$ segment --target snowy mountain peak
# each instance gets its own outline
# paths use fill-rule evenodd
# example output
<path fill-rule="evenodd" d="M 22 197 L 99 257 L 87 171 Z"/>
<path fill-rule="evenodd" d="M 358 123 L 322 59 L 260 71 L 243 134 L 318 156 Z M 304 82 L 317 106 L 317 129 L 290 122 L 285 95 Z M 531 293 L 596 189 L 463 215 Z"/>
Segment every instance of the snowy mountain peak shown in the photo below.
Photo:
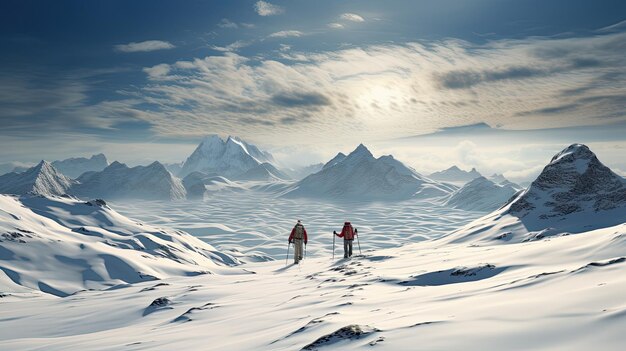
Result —
<path fill-rule="evenodd" d="M 580 174 L 584 173 L 591 162 L 598 163 L 597 157 L 586 145 L 580 144 L 572 144 L 554 156 L 548 165 L 548 167 L 552 166 L 567 167 L 572 167 Z"/>
<path fill-rule="evenodd" d="M 303 179 L 282 195 L 289 197 L 310 197 L 353 200 L 402 200 L 417 197 L 431 197 L 444 196 L 453 191 L 454 187 L 436 182 L 422 176 L 409 167 L 389 156 L 383 156 L 377 159 L 371 153 L 364 145 L 360 144 L 356 149 L 347 156 L 340 153 L 325 165 L 322 170 Z"/>
<path fill-rule="evenodd" d="M 456 208 L 475 211 L 492 211 L 504 205 L 517 191 L 509 185 L 500 185 L 481 176 L 470 181 L 464 186 L 453 193 L 451 197 L 447 200 L 446 205 Z"/>
<path fill-rule="evenodd" d="M 362 157 L 373 158 L 373 155 L 365 145 L 361 143 L 361 144 L 357 145 L 359 146 L 346 157 L 349 159 L 358 157 Z"/>
<path fill-rule="evenodd" d="M 25 194 L 48 195 L 60 195 L 65 194 L 75 181 L 65 176 L 54 168 L 50 162 L 42 160 L 39 164 L 21 173 L 10 173 L 0 176 L 0 193 L 25 195 Z"/>
<path fill-rule="evenodd" d="M 199 171 L 208 174 L 214 173 L 228 177 L 236 177 L 241 175 L 263 163 L 275 163 L 274 159 L 269 153 L 261 151 L 255 146 L 248 143 L 237 137 L 229 136 L 224 140 L 217 135 L 209 135 L 203 139 L 201 143 L 191 155 L 187 159 L 183 165 L 179 174 L 183 177 L 195 171 Z"/>
<path fill-rule="evenodd" d="M 37 165 L 32 168 L 32 171 L 39 172 L 52 172 L 56 171 L 50 162 L 45 160 L 41 160 Z"/>
<path fill-rule="evenodd" d="M 626 221 L 626 181 L 600 162 L 596 156 L 587 146 L 580 144 L 573 144 L 555 155 L 537 178 L 526 190 L 521 191 L 500 209 L 470 224 L 458 231 L 452 238 L 463 240 L 474 238 L 480 240 L 502 240 L 512 242 L 535 240 L 563 232 L 578 233 L 594 229 L 609 227 Z"/>

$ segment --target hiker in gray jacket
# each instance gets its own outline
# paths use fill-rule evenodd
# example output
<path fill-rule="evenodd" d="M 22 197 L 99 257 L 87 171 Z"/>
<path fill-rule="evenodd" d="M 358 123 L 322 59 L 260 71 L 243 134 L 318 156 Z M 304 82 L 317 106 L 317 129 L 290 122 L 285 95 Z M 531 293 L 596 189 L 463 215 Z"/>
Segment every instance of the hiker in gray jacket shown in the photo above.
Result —
<path fill-rule="evenodd" d="M 308 241 L 307 232 L 299 219 L 296 224 L 292 230 L 289 239 L 289 244 L 294 243 L 294 263 L 298 264 L 301 259 L 302 261 L 304 249 L 303 244 L 306 245 Z"/>

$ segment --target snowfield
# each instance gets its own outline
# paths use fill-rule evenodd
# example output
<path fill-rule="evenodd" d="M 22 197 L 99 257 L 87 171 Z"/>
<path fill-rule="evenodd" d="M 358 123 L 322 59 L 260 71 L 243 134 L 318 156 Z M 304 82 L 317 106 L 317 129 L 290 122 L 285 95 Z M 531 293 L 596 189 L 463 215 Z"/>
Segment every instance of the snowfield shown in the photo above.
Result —
<path fill-rule="evenodd" d="M 65 298 L 33 293 L 3 293 L 0 345 L 3 350 L 144 350 L 167 349 L 208 350 L 353 350 L 374 347 L 383 350 L 555 350 L 622 350 L 626 320 L 626 225 L 620 225 L 586 233 L 521 244 L 490 246 L 455 244 L 442 246 L 436 241 L 423 242 L 399 248 L 371 251 L 350 260 L 331 261 L 330 257 L 306 259 L 301 266 L 286 265 L 280 261 L 246 265 L 246 274 L 206 275 L 138 283 L 106 291 L 83 291 Z"/>
<path fill-rule="evenodd" d="M 575 143 L 552 158 L 537 179 L 496 211 L 477 218 L 485 213 L 449 209 L 434 199 L 371 203 L 314 201 L 277 198 L 266 192 L 236 191 L 223 180 L 217 187 L 229 191 L 218 192 L 203 201 L 114 203 L 110 206 L 100 200 L 84 201 L 69 197 L 0 195 L 0 350 L 350 350 L 375 349 L 386 350 L 622 350 L 626 336 L 626 181 L 602 164 L 586 146 Z M 302 219 L 310 234 L 309 254 L 299 266 L 284 260 L 285 240 L 296 219 Z M 333 260 L 331 231 L 348 219 L 359 229 L 363 253 L 343 260 L 339 243 Z M 326 169 L 339 169 L 349 156 Z M 128 218 L 139 218 L 151 225 Z"/>
<path fill-rule="evenodd" d="M 302 220 L 310 236 L 306 254 L 312 257 L 332 255 L 332 230 L 340 230 L 344 221 L 351 220 L 362 234 L 361 249 L 374 249 L 395 247 L 411 243 L 440 237 L 485 214 L 484 212 L 470 212 L 447 207 L 434 201 L 422 200 L 395 202 L 348 202 L 342 203 L 321 201 L 312 199 L 300 200 L 276 198 L 268 194 L 239 189 L 239 191 L 213 194 L 202 201 L 161 202 L 157 201 L 112 201 L 110 205 L 124 215 L 151 224 L 183 230 L 205 241 L 220 250 L 246 261 L 268 260 L 273 259 L 284 260 L 287 248 L 287 238 L 297 219 Z"/>

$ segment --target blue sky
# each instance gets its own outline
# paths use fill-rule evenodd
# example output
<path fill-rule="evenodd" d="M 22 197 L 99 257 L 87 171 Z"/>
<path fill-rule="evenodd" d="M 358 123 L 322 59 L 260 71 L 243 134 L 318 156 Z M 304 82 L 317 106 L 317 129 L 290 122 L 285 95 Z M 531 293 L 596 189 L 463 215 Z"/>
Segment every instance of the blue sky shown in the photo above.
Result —
<path fill-rule="evenodd" d="M 379 146 L 381 152 L 403 153 L 392 141 L 399 138 L 432 133 L 442 128 L 483 123 L 500 130 L 542 130 L 558 128 L 568 134 L 557 143 L 543 133 L 528 137 L 528 143 L 540 142 L 550 150 L 568 141 L 596 143 L 618 167 L 626 168 L 614 151 L 624 145 L 624 138 L 614 134 L 603 138 L 603 131 L 626 130 L 626 1 L 443 0 L 433 1 L 4 1 L 0 6 L 0 162 L 63 158 L 103 151 L 111 157 L 135 164 L 153 159 L 181 161 L 203 134 L 238 135 L 272 150 L 288 162 L 321 160 L 361 142 Z M 428 164 L 410 156 L 414 165 L 429 170 L 460 159 L 441 149 L 442 159 Z M 586 126 L 594 126 L 589 135 L 576 132 Z M 302 150 L 302 156 L 293 157 L 293 149 Z M 471 132 L 466 139 L 475 144 Z"/>

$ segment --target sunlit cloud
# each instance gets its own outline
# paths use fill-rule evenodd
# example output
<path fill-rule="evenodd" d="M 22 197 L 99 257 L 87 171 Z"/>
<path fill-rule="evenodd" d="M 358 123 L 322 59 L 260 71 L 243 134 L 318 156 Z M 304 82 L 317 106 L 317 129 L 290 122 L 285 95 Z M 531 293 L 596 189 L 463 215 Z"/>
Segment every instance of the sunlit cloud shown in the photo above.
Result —
<path fill-rule="evenodd" d="M 228 45 L 223 47 L 217 46 L 211 46 L 212 49 L 217 51 L 228 52 L 233 52 L 237 51 L 242 48 L 247 46 L 251 43 L 239 40 Z"/>
<path fill-rule="evenodd" d="M 269 16 L 278 15 L 284 13 L 284 8 L 281 7 L 277 5 L 275 5 L 265 1 L 257 1 L 254 6 L 256 12 L 261 16 Z"/>
<path fill-rule="evenodd" d="M 279 62 L 271 59 L 249 58 L 232 53 L 148 68 L 146 72 L 152 81 L 137 97 L 158 107 L 149 117 L 157 133 L 194 135 L 214 131 L 252 135 L 266 141 L 278 134 L 285 135 L 285 144 L 296 129 L 305 128 L 310 132 L 293 139 L 315 143 L 346 134 L 355 141 L 398 137 L 424 133 L 444 127 L 484 122 L 502 128 L 527 129 L 607 123 L 624 119 L 622 100 L 626 94 L 623 79 L 614 79 L 626 68 L 619 49 L 626 41 L 625 33 L 583 38 L 556 39 L 536 38 L 494 41 L 479 45 L 457 40 L 435 42 L 379 45 L 317 53 L 293 52 L 285 45 L 279 57 L 293 62 Z M 281 33 L 274 37 L 290 37 Z M 559 50 L 555 56 L 551 50 Z"/>
<path fill-rule="evenodd" d="M 345 13 L 340 16 L 341 19 L 354 22 L 364 22 L 365 20 L 363 17 L 357 14 L 353 13 Z"/>
<path fill-rule="evenodd" d="M 294 30 L 283 30 L 285 31 L 281 31 L 270 34 L 268 37 L 273 38 L 279 38 L 296 37 L 300 37 L 304 35 L 304 33 L 300 31 Z"/>
<path fill-rule="evenodd" d="M 329 23 L 328 26 L 329 28 L 336 29 L 340 29 L 344 28 L 344 25 L 340 23 Z"/>
<path fill-rule="evenodd" d="M 147 52 L 159 50 L 172 49 L 176 47 L 169 42 L 165 41 L 157 40 L 147 40 L 149 41 L 137 42 L 133 42 L 126 44 L 115 45 L 114 49 L 119 52 L 131 53 L 136 52 Z"/>

